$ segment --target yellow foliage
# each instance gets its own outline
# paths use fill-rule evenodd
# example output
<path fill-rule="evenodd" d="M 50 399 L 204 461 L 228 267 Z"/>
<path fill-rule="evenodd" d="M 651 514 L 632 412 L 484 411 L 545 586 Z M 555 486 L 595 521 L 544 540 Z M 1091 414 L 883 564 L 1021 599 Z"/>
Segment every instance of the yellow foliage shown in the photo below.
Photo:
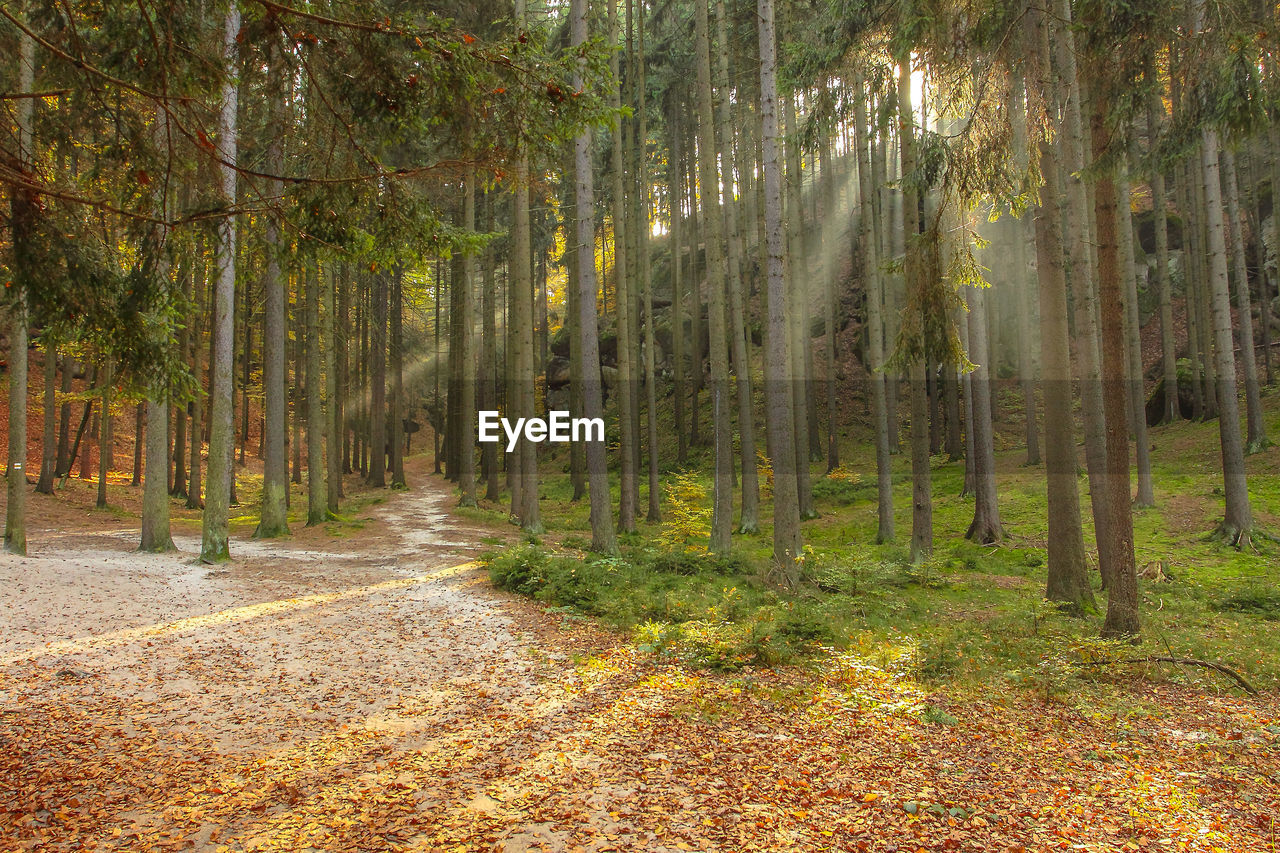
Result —
<path fill-rule="evenodd" d="M 705 551 L 710 535 L 711 509 L 706 504 L 706 490 L 694 473 L 684 472 L 674 476 L 665 486 L 668 508 L 665 516 L 664 531 L 670 542 L 682 544 L 686 551 Z"/>

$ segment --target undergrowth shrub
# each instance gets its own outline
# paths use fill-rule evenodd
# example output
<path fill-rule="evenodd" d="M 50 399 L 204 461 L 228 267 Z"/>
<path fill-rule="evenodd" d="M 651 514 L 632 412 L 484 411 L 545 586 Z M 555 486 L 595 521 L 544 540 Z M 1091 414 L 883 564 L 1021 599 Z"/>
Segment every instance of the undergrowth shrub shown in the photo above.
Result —
<path fill-rule="evenodd" d="M 663 527 L 664 533 L 671 542 L 680 544 L 689 551 L 705 550 L 710 535 L 711 509 L 706 503 L 706 490 L 693 472 L 685 471 L 675 475 L 665 484 L 667 508 Z"/>
<path fill-rule="evenodd" d="M 1213 610 L 1223 612 L 1232 612 L 1247 613 L 1270 620 L 1280 620 L 1280 589 L 1259 584 L 1243 587 L 1231 592 L 1223 598 L 1211 604 Z"/>

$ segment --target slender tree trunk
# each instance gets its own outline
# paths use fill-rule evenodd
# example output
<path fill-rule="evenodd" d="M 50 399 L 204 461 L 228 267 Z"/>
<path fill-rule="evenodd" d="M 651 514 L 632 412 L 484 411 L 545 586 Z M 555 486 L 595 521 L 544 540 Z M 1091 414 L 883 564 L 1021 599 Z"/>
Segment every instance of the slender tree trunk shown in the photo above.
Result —
<path fill-rule="evenodd" d="M 403 335 L 403 285 L 404 267 L 398 264 L 394 269 L 391 284 L 389 315 L 390 328 L 389 357 L 391 376 L 392 398 L 390 413 L 391 421 L 390 430 L 391 484 L 393 488 L 407 488 L 404 466 L 405 442 L 404 422 L 407 414 L 405 399 L 405 389 L 403 367 L 404 344 Z"/>
<path fill-rule="evenodd" d="M 57 461 L 57 405 L 56 401 L 58 360 L 56 349 L 46 341 L 42 344 L 43 370 L 43 406 L 42 453 L 41 466 L 36 491 L 40 493 L 52 495 Z"/>
<path fill-rule="evenodd" d="M 757 0 L 759 39 L 765 235 L 767 251 L 768 327 L 768 356 L 765 363 L 766 418 L 768 454 L 775 464 L 773 561 L 775 572 L 786 586 L 794 588 L 800 580 L 799 561 L 803 543 L 795 478 L 785 470 L 795 458 L 793 403 L 786 310 L 786 283 L 783 270 L 784 253 L 781 172 L 779 161 L 779 138 L 776 44 L 773 0 Z"/>
<path fill-rule="evenodd" d="M 1224 476 L 1225 516 L 1214 535 L 1237 547 L 1247 547 L 1251 539 L 1253 520 L 1246 479 L 1240 422 L 1227 266 L 1225 228 L 1219 168 L 1219 142 L 1217 130 L 1207 127 L 1202 130 L 1201 160 L 1207 228 L 1207 243 L 1214 343 L 1222 466 Z"/>
<path fill-rule="evenodd" d="M 1177 358 L 1173 324 L 1172 291 L 1169 266 L 1168 227 L 1165 174 L 1158 164 L 1152 168 L 1149 182 L 1152 190 L 1156 254 L 1156 272 L 1161 328 L 1162 360 L 1164 383 L 1164 411 L 1161 422 L 1172 423 L 1181 417 L 1177 371 Z M 1153 93 L 1148 105 L 1147 115 L 1149 132 L 1148 150 L 1152 151 L 1158 146 L 1160 130 L 1163 119 L 1163 104 L 1159 94 Z"/>
<path fill-rule="evenodd" d="M 9 310 L 9 365 L 8 456 L 6 474 L 6 518 L 4 545 L 6 551 L 26 556 L 26 491 L 28 328 L 27 306 L 32 272 L 19 261 L 14 272 L 14 291 Z M 36 218 L 39 214 L 39 202 L 34 194 L 11 184 L 9 188 L 11 237 L 15 256 L 22 257 L 35 237 Z M 33 115 L 35 99 L 23 98 L 14 107 L 17 113 L 19 170 L 25 171 L 34 158 Z M 35 49 L 34 40 L 25 34 L 19 34 L 18 92 L 32 92 L 34 87 Z"/>
<path fill-rule="evenodd" d="M 686 429 L 685 406 L 687 391 L 685 377 L 685 304 L 683 274 L 684 263 L 683 226 L 684 160 L 682 148 L 683 129 L 679 126 L 679 110 L 672 110 L 668 120 L 671 154 L 667 170 L 668 194 L 670 209 L 670 232 L 667 239 L 670 247 L 672 291 L 671 319 L 673 377 L 673 416 L 678 445 L 677 464 L 683 465 L 687 459 L 689 434 Z"/>
<path fill-rule="evenodd" d="M 1122 294 L 1123 298 L 1127 386 L 1132 434 L 1134 438 L 1138 487 L 1134 505 L 1142 509 L 1155 505 L 1151 468 L 1150 451 L 1145 414 L 1145 392 L 1143 376 L 1140 311 L 1138 304 L 1137 276 L 1128 173 L 1127 165 L 1121 164 L 1118 176 L 1117 229 L 1123 287 Z"/>
<path fill-rule="evenodd" d="M 1013 266 L 1017 302 L 1019 353 L 1019 375 L 1025 413 L 1025 431 L 1027 450 L 1026 466 L 1036 466 L 1041 462 L 1035 386 L 1032 324 L 1035 311 L 1036 285 L 1030 274 L 1027 252 L 1028 240 L 1034 238 L 1028 234 L 1028 221 L 1024 217 L 1010 220 L 1008 229 L 1013 241 Z M 1027 144 L 1025 98 L 1020 79 L 1014 102 L 1013 128 L 1015 157 L 1020 167 L 1027 164 L 1029 156 Z"/>
<path fill-rule="evenodd" d="M 459 506 L 476 506 L 475 449 L 476 409 L 476 358 L 474 334 L 475 256 L 469 252 L 462 255 L 461 274 L 452 283 L 456 292 L 451 292 L 451 299 L 457 299 L 458 372 L 455 378 L 457 384 L 459 401 L 455 438 L 458 457 L 458 478 L 460 493 Z M 463 227 L 469 234 L 476 229 L 476 176 L 474 168 L 468 168 L 465 179 Z M 380 405 L 376 398 L 373 405 Z"/>
<path fill-rule="evenodd" d="M 973 518 L 965 537 L 988 545 L 1004 537 L 998 508 L 992 419 L 991 368 L 992 355 L 989 351 L 987 329 L 987 296 L 984 288 L 976 288 L 970 293 L 969 334 L 972 358 L 976 366 L 972 382 L 974 418 L 970 426 L 974 437 L 974 480 L 975 510 Z"/>
<path fill-rule="evenodd" d="M 786 210 L 788 261 L 789 332 L 791 336 L 793 412 L 797 493 L 801 518 L 810 519 L 818 516 L 813 504 L 810 465 L 811 449 L 810 380 L 812 374 L 809 369 L 811 360 L 808 288 L 808 253 L 805 249 L 803 211 L 801 188 L 802 176 L 798 142 L 795 131 L 795 99 L 793 93 L 783 97 L 784 127 L 786 135 L 786 184 L 788 193 Z"/>
<path fill-rule="evenodd" d="M 1138 599 L 1130 492 L 1128 432 L 1126 418 L 1130 399 L 1125 378 L 1127 372 L 1124 339 L 1124 317 L 1121 293 L 1123 271 L 1117 239 L 1116 185 L 1111 173 L 1103 172 L 1098 178 L 1094 192 L 1100 312 L 1102 321 L 1101 344 L 1106 455 L 1104 508 L 1108 515 L 1105 527 L 1095 518 L 1095 530 L 1099 532 L 1099 559 L 1104 577 L 1109 579 L 1107 612 L 1102 631 L 1104 636 L 1127 636 L 1139 632 Z M 1098 153 L 1104 153 L 1111 139 L 1101 86 L 1092 86 L 1094 96 L 1091 117 L 1092 145 Z M 1096 75 L 1105 63 L 1096 56 L 1091 64 Z"/>
<path fill-rule="evenodd" d="M 1230 240 L 1235 279 L 1235 290 L 1241 358 L 1243 362 L 1245 386 L 1247 437 L 1244 453 L 1251 454 L 1259 452 L 1268 446 L 1260 392 L 1260 385 L 1255 352 L 1252 310 L 1245 249 L 1244 222 L 1239 201 L 1239 185 L 1234 156 L 1229 147 L 1222 148 L 1221 157 L 1227 209 L 1227 235 Z"/>
<path fill-rule="evenodd" d="M 338 267 L 334 266 L 327 278 L 327 285 L 323 293 L 324 301 L 323 337 L 328 343 L 323 355 L 327 405 L 327 416 L 325 428 L 326 496 L 326 509 L 328 517 L 335 517 L 338 511 L 341 494 L 342 461 L 341 457 L 342 431 L 341 401 L 339 373 L 336 363 L 339 348 L 337 334 L 341 322 L 336 319 L 338 282 Z"/>
<path fill-rule="evenodd" d="M 369 485 L 380 488 L 386 486 L 387 404 L 386 393 L 388 278 L 388 271 L 380 270 L 373 275 L 371 284 L 372 304 L 369 314 L 371 321 L 369 337 L 369 378 L 370 388 L 369 403 L 368 470 L 367 481 Z M 474 381 L 474 370 L 471 375 Z"/>
<path fill-rule="evenodd" d="M 579 254 L 577 287 L 582 378 L 583 412 L 588 419 L 603 418 L 602 385 L 598 334 L 596 269 L 593 256 L 595 241 L 593 212 L 594 196 L 591 156 L 592 135 L 588 129 L 575 138 L 575 155 L 574 172 L 576 215 L 576 243 Z M 610 504 L 606 448 L 602 441 L 587 441 L 585 446 L 591 508 L 592 550 L 614 555 L 618 549 Z M 587 0 L 571 0 L 570 15 L 571 47 L 576 50 L 586 43 L 588 35 Z M 581 90 L 585 81 L 584 70 L 580 65 L 574 76 L 574 87 Z"/>
<path fill-rule="evenodd" d="M 107 486 L 108 476 L 112 468 L 113 455 L 110 451 L 113 442 L 112 429 L 112 387 L 114 383 L 114 366 L 112 356 L 107 356 L 104 361 L 103 378 L 100 391 L 102 399 L 98 438 L 99 450 L 99 465 L 96 507 L 100 509 L 108 507 L 108 495 Z"/>
<path fill-rule="evenodd" d="M 583 375 L 581 313 L 579 305 L 581 266 L 595 262 L 590 248 L 577 245 L 579 231 L 576 217 L 577 203 L 576 199 L 577 189 L 576 181 L 564 180 L 566 196 L 564 200 L 567 272 L 566 289 L 566 312 L 568 317 L 570 361 L 570 410 L 582 413 L 585 409 L 583 393 Z M 570 477 L 572 489 L 572 501 L 577 502 L 586 494 L 586 455 L 584 442 L 570 443 Z M 576 169 L 576 142 L 573 161 L 565 167 L 566 177 Z"/>
<path fill-rule="evenodd" d="M 306 407 L 307 477 L 308 488 L 307 525 L 312 526 L 327 521 L 327 495 L 324 437 L 324 401 L 321 368 L 322 359 L 320 333 L 320 283 L 322 274 L 314 260 L 309 266 L 305 277 L 306 387 Z"/>
<path fill-rule="evenodd" d="M 214 311 L 210 447 L 208 482 L 202 529 L 201 560 L 208 564 L 229 560 L 228 535 L 228 518 L 232 487 L 234 441 L 233 418 L 233 391 L 235 299 L 236 221 L 230 214 L 219 225 L 218 276 L 215 288 Z M 223 85 L 217 152 L 225 165 L 220 167 L 221 193 L 225 204 L 233 205 L 236 195 L 236 172 L 232 165 L 237 161 L 238 41 L 240 26 L 239 5 L 231 3 L 225 19 L 223 48 L 225 81 Z"/>
<path fill-rule="evenodd" d="M 646 393 L 648 464 L 648 491 L 647 522 L 654 524 L 661 522 L 661 499 L 659 477 L 658 450 L 656 347 L 653 301 L 653 288 L 650 265 L 651 218 L 649 204 L 649 188 L 647 146 L 648 138 L 645 75 L 646 56 L 644 34 L 645 27 L 644 2 L 636 3 L 637 23 L 637 90 L 638 140 L 635 171 L 637 244 L 639 257 L 639 278 L 643 303 L 645 337 L 644 370 Z M 752 439 L 752 461 L 754 466 L 754 443 Z"/>
<path fill-rule="evenodd" d="M 495 303 L 496 289 L 494 270 L 495 257 L 492 248 L 486 247 L 482 259 L 483 268 L 481 278 L 481 326 L 480 381 L 477 386 L 479 400 L 477 408 L 497 410 L 498 379 L 497 374 L 497 307 Z M 496 503 L 500 500 L 499 453 L 499 443 L 485 443 L 481 449 L 481 472 L 486 484 L 485 500 Z M 486 218 L 486 231 L 493 231 L 492 204 L 485 204 L 488 211 Z"/>
<path fill-rule="evenodd" d="M 1081 97 L 1071 26 L 1070 0 L 1056 0 L 1056 28 L 1052 38 L 1057 50 L 1055 73 L 1059 81 L 1059 97 L 1064 117 L 1061 137 L 1068 203 L 1065 207 L 1069 236 L 1066 251 L 1069 264 L 1073 302 L 1084 428 L 1086 462 L 1096 537 L 1100 542 L 1108 536 L 1104 528 L 1109 516 L 1105 507 L 1106 445 L 1102 385 L 1099 363 L 1094 271 L 1091 260 L 1088 196 L 1081 172 L 1088 163 L 1080 101 Z M 1103 564 L 1103 585 L 1110 584 Z"/>
<path fill-rule="evenodd" d="M 729 63 L 728 13 L 724 0 L 716 0 L 716 85 L 722 92 L 718 105 L 716 130 L 725 172 L 723 180 L 723 207 L 728 245 L 726 286 L 729 302 L 729 324 L 727 332 L 730 337 L 732 362 L 736 384 L 742 499 L 738 529 L 745 534 L 758 531 L 759 495 L 751 374 L 744 318 L 745 312 L 742 285 L 745 253 L 742 249 L 739 210 L 734 194 L 733 168 L 734 158 L 732 111 L 729 95 Z"/>
<path fill-rule="evenodd" d="M 73 375 L 76 363 L 70 356 L 63 356 L 61 370 L 61 391 L 64 396 L 59 415 L 59 433 L 55 471 L 55 478 L 62 478 L 66 476 L 70 468 L 71 460 L 69 452 L 70 446 L 71 403 L 65 398 L 72 390 Z"/>
<path fill-rule="evenodd" d="M 1054 207 L 1065 204 L 1059 183 L 1058 149 L 1043 131 L 1036 132 L 1039 156 L 1039 169 L 1044 181 L 1034 216 L 1040 310 L 1041 314 L 1040 339 L 1045 415 L 1045 440 L 1048 530 L 1046 599 L 1067 605 L 1077 613 L 1094 608 L 1084 544 L 1077 478 L 1069 339 L 1068 296 L 1061 225 L 1063 214 Z M 1025 20 L 1026 51 L 1036 90 L 1051 92 L 1048 61 L 1050 49 L 1045 10 L 1031 7 Z M 1030 116 L 1028 121 L 1034 129 L 1042 122 Z"/>
<path fill-rule="evenodd" d="M 254 537 L 269 538 L 288 534 L 287 512 L 289 477 L 286 443 L 287 411 L 287 391 L 285 355 L 288 335 L 286 277 L 281 275 L 280 258 L 285 248 L 277 218 L 269 213 L 265 219 L 265 267 L 262 284 L 264 302 L 263 327 L 264 456 L 262 506 Z M 269 134 L 266 155 L 269 171 L 274 174 L 283 174 L 283 144 L 282 99 L 284 95 L 281 60 L 273 46 L 268 55 L 269 123 L 276 131 Z M 269 193 L 274 196 L 281 193 L 280 181 L 268 181 Z"/>
<path fill-rule="evenodd" d="M 894 540 L 894 524 L 887 399 L 883 367 L 884 355 L 883 286 L 881 278 L 877 236 L 874 230 L 874 185 L 868 150 L 872 134 L 868 123 L 862 75 L 859 71 L 855 81 L 855 117 L 860 206 L 861 210 L 859 236 L 861 242 L 863 262 L 863 278 L 866 288 L 868 335 L 867 368 L 871 385 L 872 413 L 875 437 L 877 481 L 877 527 L 876 542 L 880 545 Z"/>
<path fill-rule="evenodd" d="M 721 179 L 717 169 L 717 147 L 714 132 L 714 110 L 711 80 L 708 0 L 696 0 L 695 5 L 695 37 L 697 45 L 698 127 L 698 164 L 706 246 L 706 254 L 712 417 L 715 460 L 710 548 L 713 552 L 724 553 L 730 549 L 732 524 L 732 448 L 725 308 L 725 295 L 727 274 L 719 189 Z"/>
<path fill-rule="evenodd" d="M 241 405 L 240 409 L 241 421 L 241 437 L 239 455 L 239 464 L 243 467 L 246 461 L 247 446 L 249 441 L 249 388 L 251 377 L 251 369 L 253 338 L 251 287 L 250 281 L 244 283 L 243 306 L 243 328 L 244 334 L 241 358 Z"/>
<path fill-rule="evenodd" d="M 613 250 L 613 275 L 616 294 L 617 370 L 618 375 L 617 392 L 620 437 L 619 450 L 620 489 L 619 494 L 619 528 L 624 532 L 635 532 L 638 495 L 637 473 L 633 453 L 638 437 L 634 430 L 633 399 L 634 372 L 628 248 L 625 187 L 626 163 L 624 154 L 623 125 L 620 113 L 615 113 L 612 128 L 612 167 L 611 171 Z M 619 53 L 611 53 L 610 65 L 613 82 L 609 87 L 611 106 L 617 111 L 621 106 L 620 90 L 621 82 Z M 611 44 L 617 44 L 619 36 L 619 24 L 616 0 L 608 0 L 608 18 Z"/>
<path fill-rule="evenodd" d="M 140 485 L 142 481 L 142 467 L 144 436 L 145 414 L 145 404 L 140 403 L 135 406 L 135 430 L 134 453 L 131 481 L 132 486 Z"/>
<path fill-rule="evenodd" d="M 189 484 L 186 489 L 185 507 L 193 509 L 202 509 L 204 505 L 202 494 L 203 441 L 205 413 L 204 394 L 200 379 L 204 374 L 201 342 L 206 290 L 203 276 L 193 280 L 193 289 L 196 303 L 194 313 L 195 320 L 192 331 L 192 371 L 197 380 L 191 404 L 191 422 L 189 430 Z M 186 417 L 184 412 L 178 424 L 185 423 Z"/>
<path fill-rule="evenodd" d="M 1273 376 L 1270 353 L 1272 345 L 1271 332 L 1272 317 L 1270 308 L 1271 296 L 1271 288 L 1269 282 L 1273 277 L 1269 273 L 1266 262 L 1267 249 L 1262 234 L 1262 219 L 1260 201 L 1260 172 L 1255 154 L 1251 159 L 1246 179 L 1249 190 L 1246 197 L 1249 202 L 1249 219 L 1250 231 L 1253 236 L 1255 264 L 1258 274 L 1259 298 L 1259 319 L 1263 368 L 1265 383 L 1269 386 L 1273 381 Z"/>
<path fill-rule="evenodd" d="M 929 446 L 928 403 L 926 392 L 927 356 L 914 361 L 910 367 L 911 433 L 911 462 L 913 482 L 911 560 L 917 564 L 927 558 L 933 551 L 931 478 Z M 915 244 L 920 238 L 918 189 L 908 184 L 903 192 L 906 287 L 913 292 L 927 286 L 920 268 L 920 248 Z M 910 82 L 910 57 L 900 59 L 898 81 L 898 114 L 903 176 L 912 176 L 916 168 L 916 146 Z"/>

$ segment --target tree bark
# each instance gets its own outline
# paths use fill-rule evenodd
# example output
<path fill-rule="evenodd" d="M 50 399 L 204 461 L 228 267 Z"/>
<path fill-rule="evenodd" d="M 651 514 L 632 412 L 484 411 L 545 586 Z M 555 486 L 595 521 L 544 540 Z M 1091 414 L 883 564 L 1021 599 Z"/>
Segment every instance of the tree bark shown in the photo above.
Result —
<path fill-rule="evenodd" d="M 34 193 L 9 185 L 13 255 L 18 259 L 14 272 L 14 292 L 9 312 L 9 394 L 8 455 L 6 471 L 6 517 L 4 545 L 6 551 L 25 556 L 27 551 L 26 530 L 26 463 L 27 443 L 28 297 L 31 286 L 31 272 L 21 260 L 33 239 L 39 203 Z M 33 115 L 35 99 L 23 98 L 16 104 L 18 135 L 18 169 L 25 171 L 34 160 Z M 24 33 L 19 35 L 18 92 L 31 92 L 34 86 L 35 48 L 33 39 Z"/>
<path fill-rule="evenodd" d="M 321 275 L 317 261 L 312 260 L 305 275 L 306 382 L 306 407 L 307 475 L 308 493 L 307 526 L 323 523 L 327 518 L 328 498 L 326 480 L 324 425 L 324 400 L 321 367 L 322 361 L 320 327 L 320 285 Z"/>
<path fill-rule="evenodd" d="M 883 288 L 881 279 L 877 236 L 874 230 L 874 187 L 869 155 L 871 132 L 868 122 L 862 74 L 858 72 L 856 83 L 855 117 L 860 207 L 860 228 L 858 233 L 863 255 L 863 278 L 866 288 L 868 335 L 867 370 L 871 386 L 872 412 L 875 440 L 877 480 L 877 527 L 876 542 L 880 545 L 894 540 L 894 524 L 887 399 L 883 368 L 884 356 Z"/>
<path fill-rule="evenodd" d="M 36 492 L 52 495 L 57 459 L 57 437 L 56 424 L 57 420 L 56 401 L 58 360 L 56 349 L 46 341 L 42 343 L 43 373 L 43 381 L 42 455 L 40 472 Z M 135 463 L 135 479 L 137 475 Z"/>
<path fill-rule="evenodd" d="M 286 443 L 287 411 L 285 351 L 288 337 L 286 278 L 281 275 L 280 260 L 285 247 L 277 218 L 269 213 L 265 217 L 265 261 L 262 285 L 264 302 L 263 325 L 264 460 L 262 504 L 259 522 L 254 534 L 255 538 L 271 538 L 288 534 L 287 509 L 289 478 Z M 274 174 L 283 174 L 283 140 L 282 103 L 284 87 L 281 59 L 273 44 L 267 56 L 269 126 L 274 129 L 268 136 L 266 157 L 268 171 Z M 277 197 L 281 191 L 280 181 L 268 181 L 268 193 Z"/>
<path fill-rule="evenodd" d="M 234 440 L 233 415 L 233 392 L 235 300 L 236 222 L 234 216 L 229 215 L 220 222 L 217 256 L 218 276 L 215 286 L 209 470 L 205 509 L 203 514 L 201 560 L 207 564 L 229 560 L 228 519 L 232 487 Z M 230 3 L 225 19 L 223 38 L 224 80 L 217 149 L 223 164 L 219 170 L 223 203 L 233 206 L 236 195 L 237 125 L 240 14 L 237 3 Z"/>
<path fill-rule="evenodd" d="M 1247 436 L 1244 452 L 1251 455 L 1268 447 L 1256 359 L 1253 329 L 1253 319 L 1245 249 L 1244 224 L 1239 198 L 1238 178 L 1234 156 L 1229 147 L 1222 148 L 1221 164 L 1226 197 L 1228 227 L 1226 232 L 1231 245 L 1235 282 L 1235 290 L 1241 358 L 1243 362 L 1245 387 Z"/>
<path fill-rule="evenodd" d="M 1041 319 L 1040 340 L 1045 416 L 1045 441 L 1048 533 L 1046 599 L 1065 604 L 1078 614 L 1094 607 L 1084 543 L 1077 480 L 1077 460 L 1075 447 L 1067 288 L 1061 227 L 1063 214 L 1054 207 L 1065 204 L 1059 183 L 1058 147 L 1041 131 L 1037 135 L 1042 186 L 1034 217 Z M 1052 88 L 1048 68 L 1049 42 L 1044 10 L 1031 6 L 1024 22 L 1026 46 L 1034 87 L 1048 103 L 1037 107 L 1037 118 L 1052 108 Z M 1041 122 L 1031 122 L 1031 110 L 1027 118 L 1034 128 Z"/>
<path fill-rule="evenodd" d="M 765 364 L 765 387 L 768 454 L 775 465 L 773 559 L 774 570 L 786 586 L 794 588 L 800 579 L 799 562 L 803 544 L 795 477 L 787 475 L 786 467 L 795 459 L 793 400 L 789 372 L 790 359 L 786 311 L 786 284 L 783 272 L 783 229 L 781 176 L 778 147 L 779 128 L 778 115 L 776 40 L 773 0 L 757 0 L 763 161 L 765 235 L 767 250 L 768 330 L 768 357 Z"/>
<path fill-rule="evenodd" d="M 1122 291 L 1124 319 L 1127 389 L 1129 400 L 1131 430 L 1134 440 L 1137 477 L 1137 492 L 1133 502 L 1136 507 L 1147 508 L 1155 505 L 1151 467 L 1150 450 L 1145 413 L 1145 394 L 1138 292 L 1129 180 L 1127 164 L 1121 163 L 1118 175 L 1117 229 L 1123 287 Z"/>
<path fill-rule="evenodd" d="M 1094 193 L 1100 313 L 1102 321 L 1101 341 L 1106 455 L 1105 480 L 1106 496 L 1103 505 L 1107 514 L 1105 527 L 1095 518 L 1095 530 L 1099 532 L 1098 547 L 1103 577 L 1109 579 L 1107 612 L 1102 631 L 1104 636 L 1128 636 L 1139 632 L 1138 599 L 1130 493 L 1128 430 L 1126 420 L 1129 402 L 1124 334 L 1124 315 L 1121 295 L 1123 270 L 1117 238 L 1117 213 L 1115 182 L 1111 172 L 1103 172 L 1098 178 Z M 1094 148 L 1099 154 L 1105 151 L 1111 138 L 1100 87 L 1093 87 L 1094 98 L 1091 114 L 1091 129 Z M 1106 64 L 1101 57 L 1094 57 L 1092 64 L 1095 73 Z"/>
<path fill-rule="evenodd" d="M 1219 163 L 1219 141 L 1217 129 L 1207 127 L 1202 130 L 1201 162 L 1207 230 L 1207 261 L 1210 275 L 1208 282 L 1211 298 L 1217 401 L 1225 500 L 1225 516 L 1214 535 L 1235 547 L 1247 547 L 1251 540 L 1253 521 L 1247 487 L 1241 434 L 1227 265 L 1224 218 Z"/>
<path fill-rule="evenodd" d="M 926 389 L 927 354 L 910 364 L 911 444 L 911 467 L 913 479 L 911 557 L 913 563 L 923 562 L 933 551 L 931 478 L 929 448 L 928 403 Z M 920 234 L 918 189 L 906 182 L 903 194 L 904 262 L 906 286 L 909 290 L 916 291 L 926 286 L 919 268 L 919 248 L 916 244 Z M 916 145 L 910 81 L 910 55 L 899 61 L 898 86 L 898 116 L 903 176 L 912 176 L 916 168 Z"/>
<path fill-rule="evenodd" d="M 712 552 L 725 553 L 730 549 L 732 525 L 732 448 L 725 313 L 725 294 L 727 275 L 723 226 L 720 201 L 720 176 L 717 169 L 717 148 L 714 131 L 714 110 L 711 80 L 708 0 L 695 0 L 695 38 L 697 43 L 698 157 L 700 197 L 702 201 L 706 255 L 713 443 L 715 460 L 710 545 Z"/>
<path fill-rule="evenodd" d="M 582 379 L 583 413 L 589 419 L 603 418 L 602 386 L 597 318 L 597 286 L 594 253 L 595 238 L 593 213 L 594 195 L 591 156 L 592 135 L 588 128 L 575 138 L 575 157 L 574 170 L 577 246 L 579 257 L 577 282 Z M 618 549 L 610 504 L 606 449 L 602 441 L 588 441 L 585 446 L 591 508 L 592 550 L 614 555 Z M 587 0 L 571 0 L 570 13 L 571 46 L 576 50 L 586 43 L 588 35 Z M 584 70 L 580 65 L 574 75 L 574 87 L 581 90 L 585 81 Z"/>

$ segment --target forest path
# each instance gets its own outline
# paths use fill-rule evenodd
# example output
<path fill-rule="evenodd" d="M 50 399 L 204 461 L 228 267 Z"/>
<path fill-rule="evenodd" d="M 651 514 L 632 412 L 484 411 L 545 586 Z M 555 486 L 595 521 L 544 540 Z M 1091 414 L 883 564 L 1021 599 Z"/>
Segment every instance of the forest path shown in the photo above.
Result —
<path fill-rule="evenodd" d="M 0 629 L 0 849 L 259 849 L 438 849 L 445 844 L 522 849 L 538 837 L 555 846 L 545 828 L 525 833 L 511 815 L 503 817 L 493 784 L 543 752 L 578 716 L 557 681 L 569 672 L 566 655 L 539 653 L 520 626 L 540 618 L 530 606 L 492 593 L 473 558 L 482 544 L 512 537 L 507 531 L 483 530 L 451 515 L 453 489 L 424 470 L 410 470 L 415 490 L 390 494 L 351 537 L 329 538 L 311 529 L 274 542 L 232 538 L 233 563 L 215 568 L 194 562 L 199 538 L 176 535 L 177 554 L 137 554 L 137 530 L 78 532 L 33 531 L 31 558 L 0 557 L 0 587 L 7 592 Z"/>

